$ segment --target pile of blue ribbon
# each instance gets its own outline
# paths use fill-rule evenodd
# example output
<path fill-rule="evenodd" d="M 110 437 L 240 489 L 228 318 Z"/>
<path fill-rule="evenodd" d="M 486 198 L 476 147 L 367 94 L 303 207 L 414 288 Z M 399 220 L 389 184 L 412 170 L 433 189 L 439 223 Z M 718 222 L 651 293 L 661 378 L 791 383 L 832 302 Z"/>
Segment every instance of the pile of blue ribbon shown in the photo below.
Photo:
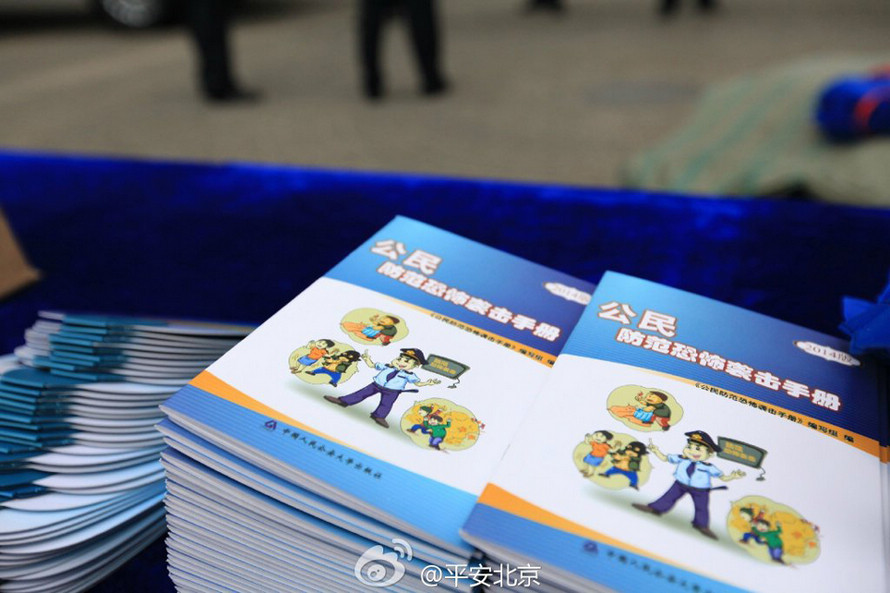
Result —
<path fill-rule="evenodd" d="M 890 281 L 886 287 L 875 303 L 846 296 L 843 300 L 843 312 L 845 321 L 839 328 L 851 337 L 851 354 L 874 354 L 890 361 Z"/>
<path fill-rule="evenodd" d="M 890 134 L 890 65 L 866 76 L 849 76 L 835 80 L 822 91 L 817 103 L 815 118 L 818 125 L 824 134 L 833 140 L 848 141 L 880 134 Z"/>

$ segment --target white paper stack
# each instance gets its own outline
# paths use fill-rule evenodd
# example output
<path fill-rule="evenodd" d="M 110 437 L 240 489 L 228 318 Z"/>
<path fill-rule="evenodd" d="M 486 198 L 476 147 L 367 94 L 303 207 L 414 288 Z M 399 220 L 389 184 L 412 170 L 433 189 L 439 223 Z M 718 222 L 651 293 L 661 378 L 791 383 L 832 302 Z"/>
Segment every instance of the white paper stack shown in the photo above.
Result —
<path fill-rule="evenodd" d="M 159 407 L 175 390 L 245 335 L 251 327 L 45 312 L 26 334 L 26 344 L 0 362 L 0 592 L 69 592 L 86 590 L 164 533 L 164 472 L 158 460 L 164 442 L 154 426 L 161 418 Z"/>

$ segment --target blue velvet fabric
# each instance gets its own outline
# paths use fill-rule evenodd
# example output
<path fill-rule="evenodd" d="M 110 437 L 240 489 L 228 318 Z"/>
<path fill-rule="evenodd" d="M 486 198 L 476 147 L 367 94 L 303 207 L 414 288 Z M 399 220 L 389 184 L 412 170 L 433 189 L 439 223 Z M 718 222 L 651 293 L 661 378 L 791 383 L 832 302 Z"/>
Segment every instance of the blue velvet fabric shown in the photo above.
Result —
<path fill-rule="evenodd" d="M 871 354 L 890 362 L 890 281 L 878 297 L 876 303 L 851 297 L 844 298 L 844 322 L 840 329 L 850 337 L 851 345 L 851 353 L 856 354 Z"/>
<path fill-rule="evenodd" d="M 869 298 L 879 293 L 890 266 L 890 211 L 842 207 L 807 202 L 699 198 L 626 191 L 391 174 L 378 174 L 244 164 L 211 165 L 0 153 L 0 204 L 34 265 L 44 272 L 44 280 L 0 303 L 0 351 L 11 351 L 41 308 L 177 316 L 256 322 L 263 321 L 396 214 L 406 215 L 595 282 L 607 268 L 675 286 L 837 335 L 843 294 Z M 173 589 L 165 575 L 163 543 L 159 541 L 98 587 L 96 591 L 165 591 Z"/>

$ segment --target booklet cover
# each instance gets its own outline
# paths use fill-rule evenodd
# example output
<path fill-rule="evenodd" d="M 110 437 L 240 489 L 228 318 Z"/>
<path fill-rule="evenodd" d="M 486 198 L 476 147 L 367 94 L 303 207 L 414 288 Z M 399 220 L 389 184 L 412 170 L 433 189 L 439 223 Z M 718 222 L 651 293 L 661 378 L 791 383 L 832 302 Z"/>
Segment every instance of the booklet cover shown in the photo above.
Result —
<path fill-rule="evenodd" d="M 336 513 L 351 512 L 356 523 L 370 516 L 465 560 L 473 550 L 457 534 L 590 298 L 593 285 L 413 220 L 397 217 L 195 379 L 163 406 L 171 421 L 192 434 L 338 506 Z M 167 427 L 168 442 L 189 455 L 186 440 Z"/>
<path fill-rule="evenodd" d="M 884 372 L 870 361 L 851 356 L 844 341 L 699 296 L 619 274 L 607 273 L 505 456 L 463 530 L 464 537 L 497 559 L 527 559 L 542 564 L 541 576 L 573 588 L 603 587 L 623 591 L 836 591 L 881 592 L 888 590 L 886 387 Z"/>

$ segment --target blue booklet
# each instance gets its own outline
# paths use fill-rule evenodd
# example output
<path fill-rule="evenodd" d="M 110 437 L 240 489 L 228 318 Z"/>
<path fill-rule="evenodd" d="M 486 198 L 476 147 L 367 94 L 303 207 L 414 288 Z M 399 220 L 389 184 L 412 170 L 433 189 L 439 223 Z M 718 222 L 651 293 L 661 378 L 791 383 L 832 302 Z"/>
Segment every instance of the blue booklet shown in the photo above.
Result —
<path fill-rule="evenodd" d="M 845 341 L 666 286 L 607 272 L 503 460 L 461 533 L 497 562 L 528 562 L 540 567 L 541 580 L 573 589 L 605 588 L 633 592 L 826 591 L 884 592 L 888 590 L 887 463 L 887 372 L 869 360 L 852 356 Z"/>
<path fill-rule="evenodd" d="M 466 562 L 474 550 L 457 534 L 540 389 L 590 298 L 593 285 L 408 218 L 396 218 L 176 394 L 163 407 L 170 421 L 160 426 L 172 448 L 208 468 L 303 511 L 307 526 L 320 517 L 365 540 L 391 545 L 394 538 L 403 538 L 414 546 L 417 557 L 431 563 Z M 173 568 L 185 578 L 189 571 L 173 562 Z"/>

